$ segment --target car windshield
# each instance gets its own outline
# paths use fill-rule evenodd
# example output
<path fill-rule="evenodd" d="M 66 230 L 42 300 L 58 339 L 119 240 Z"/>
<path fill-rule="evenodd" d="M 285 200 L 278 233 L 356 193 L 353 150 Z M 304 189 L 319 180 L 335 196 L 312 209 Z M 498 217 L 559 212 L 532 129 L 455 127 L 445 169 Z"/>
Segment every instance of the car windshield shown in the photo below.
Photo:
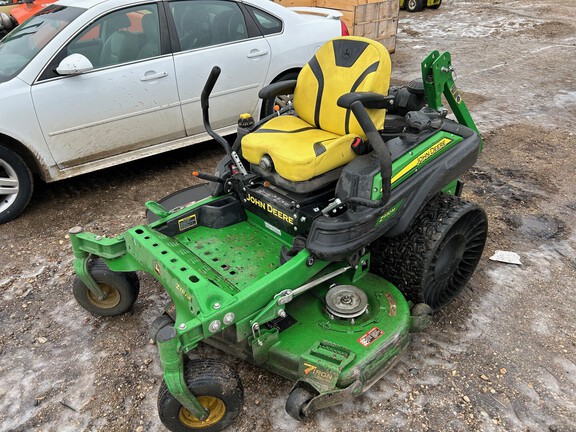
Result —
<path fill-rule="evenodd" d="M 44 46 L 72 21 L 82 13 L 85 9 L 73 7 L 50 5 L 16 28 L 6 36 L 0 40 L 0 83 L 10 80 L 18 74 L 36 55 Z"/>

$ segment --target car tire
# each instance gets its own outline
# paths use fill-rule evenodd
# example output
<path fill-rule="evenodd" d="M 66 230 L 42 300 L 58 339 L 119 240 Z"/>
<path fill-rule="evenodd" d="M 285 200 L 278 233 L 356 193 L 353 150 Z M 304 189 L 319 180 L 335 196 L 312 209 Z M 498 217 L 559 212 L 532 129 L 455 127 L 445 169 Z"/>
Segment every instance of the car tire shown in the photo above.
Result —
<path fill-rule="evenodd" d="M 406 0 L 405 6 L 407 11 L 410 12 L 417 12 L 421 11 L 425 8 L 426 4 L 426 0 Z"/>
<path fill-rule="evenodd" d="M 16 153 L 4 146 L 0 144 L 0 224 L 5 223 L 17 217 L 25 208 L 28 204 L 32 196 L 34 183 L 31 171 L 22 158 Z"/>
<path fill-rule="evenodd" d="M 267 99 L 262 101 L 261 115 L 260 118 L 263 118 L 273 113 L 275 105 L 279 105 L 283 109 L 287 104 L 291 102 L 293 98 L 293 94 L 288 94 L 286 95 L 281 95 L 274 98 Z M 280 77 L 273 82 L 287 81 L 297 79 L 299 72 L 288 72 Z"/>

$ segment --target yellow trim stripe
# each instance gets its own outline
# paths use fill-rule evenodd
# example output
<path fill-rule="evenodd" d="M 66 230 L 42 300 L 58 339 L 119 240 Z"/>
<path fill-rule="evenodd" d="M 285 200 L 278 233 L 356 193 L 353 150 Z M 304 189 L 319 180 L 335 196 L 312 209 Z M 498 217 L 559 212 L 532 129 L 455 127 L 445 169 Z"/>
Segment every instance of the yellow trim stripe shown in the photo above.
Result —
<path fill-rule="evenodd" d="M 443 138 L 418 156 L 414 159 L 401 170 L 392 178 L 391 182 L 392 184 L 401 178 L 410 171 L 423 163 L 427 160 L 432 156 L 452 142 L 453 140 L 449 138 Z"/>

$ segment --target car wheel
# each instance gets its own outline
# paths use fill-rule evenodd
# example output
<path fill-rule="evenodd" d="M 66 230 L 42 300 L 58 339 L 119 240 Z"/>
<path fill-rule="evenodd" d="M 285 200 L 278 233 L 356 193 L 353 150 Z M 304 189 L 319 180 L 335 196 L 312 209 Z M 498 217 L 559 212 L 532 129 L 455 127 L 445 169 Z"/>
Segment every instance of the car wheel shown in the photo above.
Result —
<path fill-rule="evenodd" d="M 232 423 L 242 411 L 244 396 L 242 384 L 238 375 L 234 368 L 229 364 L 210 359 L 198 359 L 186 363 L 184 372 L 186 384 L 193 395 L 197 398 L 201 405 L 209 411 L 209 416 L 203 422 L 187 410 L 169 391 L 163 380 L 158 395 L 158 412 L 161 421 L 170 432 L 189 432 L 193 431 L 212 432 L 220 431 Z"/>
<path fill-rule="evenodd" d="M 292 102 L 293 98 L 293 94 L 288 94 L 286 95 L 280 95 L 273 98 L 267 99 L 262 101 L 261 118 L 263 118 L 273 113 L 275 105 L 277 105 L 281 108 L 285 107 Z M 294 80 L 298 78 L 298 72 L 289 72 L 278 79 L 273 82 L 276 82 Z"/>
<path fill-rule="evenodd" d="M 400 289 L 407 299 L 415 303 L 427 303 L 435 312 L 445 306 L 461 292 L 472 275 L 481 257 L 486 242 L 488 225 L 486 214 L 479 206 L 451 195 L 439 194 L 430 201 L 415 219 L 408 231 L 394 238 L 381 238 L 371 245 L 372 258 L 371 271 L 384 277 Z"/>
<path fill-rule="evenodd" d="M 30 170 L 22 158 L 18 154 L 0 144 L 0 224 L 7 222 L 17 217 L 24 209 L 28 204 L 31 198 L 33 190 L 33 177 Z"/>
<path fill-rule="evenodd" d="M 406 10 L 410 12 L 416 12 L 421 11 L 424 9 L 426 0 L 407 0 L 406 3 Z"/>

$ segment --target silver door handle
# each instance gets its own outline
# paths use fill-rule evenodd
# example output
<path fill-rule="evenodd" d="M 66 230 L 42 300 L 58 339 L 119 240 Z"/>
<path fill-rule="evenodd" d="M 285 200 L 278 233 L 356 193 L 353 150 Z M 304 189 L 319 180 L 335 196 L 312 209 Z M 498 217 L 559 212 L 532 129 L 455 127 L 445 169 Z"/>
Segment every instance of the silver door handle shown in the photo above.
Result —
<path fill-rule="evenodd" d="M 147 74 L 139 79 L 142 81 L 147 81 L 154 80 L 165 77 L 169 74 L 166 72 L 158 72 L 160 73 L 155 73 Z"/>
<path fill-rule="evenodd" d="M 254 58 L 266 55 L 268 54 L 268 51 L 266 50 L 261 50 L 263 51 L 257 50 L 259 51 L 251 51 L 247 56 L 247 58 Z"/>

